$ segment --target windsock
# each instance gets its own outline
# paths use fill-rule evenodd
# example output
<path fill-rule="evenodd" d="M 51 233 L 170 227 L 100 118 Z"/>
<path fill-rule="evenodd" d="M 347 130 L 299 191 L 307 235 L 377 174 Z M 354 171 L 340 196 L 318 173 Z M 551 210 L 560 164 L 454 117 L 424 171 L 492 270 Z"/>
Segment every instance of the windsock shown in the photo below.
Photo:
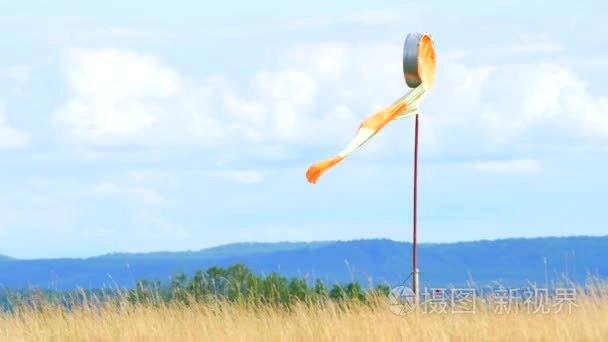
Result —
<path fill-rule="evenodd" d="M 340 162 L 375 135 L 386 125 L 391 121 L 418 114 L 420 102 L 432 87 L 435 76 L 435 52 L 432 39 L 428 34 L 408 34 L 404 46 L 403 65 L 404 77 L 408 86 L 412 88 L 409 92 L 397 100 L 390 106 L 379 111 L 361 123 L 354 138 L 346 148 L 335 157 L 314 164 L 306 171 L 306 177 L 309 182 L 315 184 L 323 173 Z"/>

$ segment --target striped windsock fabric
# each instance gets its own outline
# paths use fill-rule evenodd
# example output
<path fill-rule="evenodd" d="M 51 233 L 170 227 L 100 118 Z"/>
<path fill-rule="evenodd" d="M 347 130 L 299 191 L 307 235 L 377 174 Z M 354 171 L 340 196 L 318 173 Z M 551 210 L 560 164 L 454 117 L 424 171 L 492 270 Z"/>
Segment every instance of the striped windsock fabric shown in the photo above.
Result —
<path fill-rule="evenodd" d="M 315 184 L 320 176 L 330 168 L 337 164 L 379 132 L 386 124 L 393 120 L 399 119 L 418 114 L 420 102 L 427 93 L 427 90 L 422 83 L 421 85 L 411 90 L 405 95 L 400 98 L 390 106 L 379 111 L 361 123 L 355 137 L 346 148 L 335 157 L 316 163 L 309 168 L 306 173 L 307 180 L 311 183 Z"/>

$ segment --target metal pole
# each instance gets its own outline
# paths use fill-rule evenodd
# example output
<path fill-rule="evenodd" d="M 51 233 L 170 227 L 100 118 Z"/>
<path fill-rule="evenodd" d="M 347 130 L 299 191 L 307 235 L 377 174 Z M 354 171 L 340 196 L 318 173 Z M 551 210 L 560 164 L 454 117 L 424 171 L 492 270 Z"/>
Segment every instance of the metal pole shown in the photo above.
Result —
<path fill-rule="evenodd" d="M 419 114 L 416 114 L 415 121 L 415 140 L 414 149 L 415 147 L 414 156 L 414 176 L 413 199 L 413 246 L 412 250 L 413 256 L 412 255 L 413 265 L 413 288 L 415 299 L 414 298 L 415 304 L 419 304 L 419 284 L 417 262 L 417 187 L 418 165 L 418 146 L 419 124 Z"/>

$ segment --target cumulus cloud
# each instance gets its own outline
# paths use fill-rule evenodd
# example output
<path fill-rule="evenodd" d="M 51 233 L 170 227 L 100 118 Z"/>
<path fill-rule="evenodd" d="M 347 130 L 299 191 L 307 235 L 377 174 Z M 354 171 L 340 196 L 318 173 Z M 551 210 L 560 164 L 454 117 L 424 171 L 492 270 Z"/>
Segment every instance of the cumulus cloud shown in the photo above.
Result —
<path fill-rule="evenodd" d="M 54 114 L 54 119 L 65 140 L 79 145 L 160 145 L 187 144 L 201 146 L 244 146 L 248 147 L 338 145 L 346 143 L 361 120 L 407 91 L 400 72 L 401 47 L 396 44 L 326 42 L 315 44 L 296 44 L 279 53 L 273 69 L 262 69 L 252 74 L 247 83 L 235 84 L 228 75 L 215 74 L 196 80 L 156 57 L 129 50 L 110 49 L 90 50 L 75 49 L 68 52 L 66 62 L 66 76 L 70 97 Z M 439 52 L 439 65 L 436 86 L 422 106 L 425 133 L 420 142 L 432 150 L 458 149 L 465 144 L 485 147 L 517 142 L 521 139 L 541 140 L 549 129 L 552 136 L 603 140 L 608 138 L 608 98 L 593 95 L 575 71 L 556 63 L 500 64 L 473 65 L 465 62 L 466 49 Z M 523 41 L 536 46 L 550 45 L 549 38 L 532 36 Z M 376 139 L 389 144 L 402 136 L 390 135 Z"/>
<path fill-rule="evenodd" d="M 3 103 L 0 100 L 0 149 L 5 148 L 20 148 L 26 146 L 29 142 L 29 135 L 9 126 L 6 121 L 6 115 Z"/>
<path fill-rule="evenodd" d="M 541 53 L 555 53 L 560 51 L 564 48 L 560 43 L 554 40 L 550 37 L 542 34 L 526 34 L 521 37 L 519 41 L 514 43 L 499 47 L 493 49 L 493 52 L 498 53 L 520 54 Z"/>
<path fill-rule="evenodd" d="M 77 144 L 100 145 L 120 145 L 125 144 L 158 145 L 183 144 L 216 145 L 231 142 L 254 142 L 266 140 L 289 140 L 298 135 L 298 127 L 306 126 L 304 112 L 311 106 L 316 87 L 314 80 L 298 70 L 260 71 L 253 77 L 250 94 L 243 96 L 237 93 L 222 75 L 211 75 L 202 80 L 194 81 L 183 76 L 176 70 L 154 57 L 127 50 L 104 49 L 100 50 L 73 50 L 68 53 L 66 74 L 70 97 L 54 114 L 54 121 L 61 129 L 66 140 Z"/>
<path fill-rule="evenodd" d="M 169 202 L 165 196 L 167 194 L 179 187 L 179 183 L 175 174 L 164 170 L 139 168 L 127 170 L 117 174 L 112 177 L 96 183 L 88 187 L 88 193 L 99 198 L 106 198 L 130 201 L 137 204 L 152 205 L 163 205 Z"/>
<path fill-rule="evenodd" d="M 514 160 L 490 161 L 480 161 L 471 163 L 470 166 L 474 169 L 481 171 L 493 172 L 502 173 L 536 173 L 540 171 L 542 167 L 540 163 L 536 160 L 532 159 L 516 159 Z"/>
<path fill-rule="evenodd" d="M 256 170 L 223 170 L 219 171 L 213 171 L 209 172 L 209 178 L 219 180 L 227 181 L 236 183 L 241 184 L 254 184 L 261 183 L 264 179 L 264 175 L 262 171 Z"/>
<path fill-rule="evenodd" d="M 429 98 L 422 106 L 424 134 L 420 141 L 428 144 L 428 149 L 438 153 L 466 154 L 472 147 L 476 151 L 488 151 L 492 153 L 514 149 L 517 144 L 563 142 L 575 143 L 583 141 L 601 143 L 608 140 L 608 97 L 593 94 L 583 79 L 572 69 L 559 64 L 547 62 L 508 64 L 469 65 L 460 54 L 454 54 L 453 58 L 441 61 L 435 88 Z"/>
<path fill-rule="evenodd" d="M 436 85 L 421 108 L 424 131 L 421 141 L 427 151 L 434 153 L 449 153 L 466 154 L 467 147 L 498 153 L 520 143 L 545 143 L 549 137 L 564 140 L 606 141 L 608 137 L 608 98 L 592 94 L 585 81 L 571 68 L 554 62 L 502 63 L 471 64 L 465 58 L 469 52 L 465 48 L 438 52 L 439 65 Z M 343 43 L 324 43 L 296 46 L 287 51 L 288 63 L 298 65 L 319 80 L 321 91 L 336 102 L 344 104 L 343 109 L 350 111 L 350 122 L 341 123 L 348 128 L 337 135 L 343 139 L 348 137 L 346 130 L 354 132 L 353 122 L 357 122 L 389 103 L 397 93 L 405 91 L 400 74 L 400 47 L 393 44 L 367 43 L 359 45 Z M 546 36 L 524 36 L 521 41 L 504 47 L 513 53 L 547 52 L 561 49 L 561 45 Z M 403 146 L 403 132 L 397 132 L 389 128 L 371 142 L 393 153 Z M 336 126 L 328 125 L 334 131 Z"/>
<path fill-rule="evenodd" d="M 134 236 L 142 237 L 145 241 L 143 246 L 129 246 L 129 250 L 143 250 L 148 251 L 161 249 L 166 250 L 168 246 L 167 246 L 166 242 L 174 242 L 190 237 L 190 233 L 183 226 L 168 219 L 145 213 L 137 213 L 131 217 L 131 223 L 133 227 L 130 233 Z M 145 246 L 151 242 L 156 242 L 157 245 L 150 248 L 150 246 Z"/>
<path fill-rule="evenodd" d="M 283 29 L 319 29 L 342 25 L 378 25 L 392 23 L 399 19 L 401 13 L 395 10 L 373 10 L 369 11 L 348 14 L 325 16 L 320 16 L 304 18 L 290 21 L 290 22 L 283 25 Z"/>
<path fill-rule="evenodd" d="M 330 140 L 336 140 L 337 132 L 351 132 L 356 126 L 352 108 L 366 102 L 361 96 L 361 92 L 379 93 L 383 87 L 344 89 L 342 75 L 350 70 L 339 71 L 330 79 L 324 78 L 327 72 L 343 62 L 344 55 L 322 56 L 327 52 L 333 53 L 341 48 L 325 46 L 308 53 L 306 60 L 296 60 L 275 70 L 261 70 L 252 75 L 247 87 L 235 86 L 225 75 L 210 75 L 198 81 L 185 76 L 176 69 L 154 57 L 127 50 L 108 49 L 96 50 L 70 50 L 66 62 L 66 78 L 70 95 L 67 101 L 54 112 L 54 121 L 66 142 L 87 145 L 154 145 L 191 144 L 203 146 L 213 146 L 244 143 L 271 144 L 279 143 L 313 145 L 323 144 Z M 360 69 L 359 73 L 363 79 L 379 78 L 378 73 L 371 73 L 369 67 Z M 310 61 L 316 61 L 318 56 L 321 62 L 311 65 Z M 375 64 L 383 68 L 384 64 L 376 60 Z M 373 53 L 368 53 L 366 57 L 378 57 Z M 287 54 L 298 54 L 296 48 Z M 398 91 L 391 97 L 398 97 Z"/>
<path fill-rule="evenodd" d="M 165 186 L 175 186 L 177 183 L 176 177 L 172 174 L 167 172 L 155 170 L 141 169 L 131 170 L 127 172 L 128 178 L 136 184 L 162 184 Z"/>
<path fill-rule="evenodd" d="M 502 100 L 494 99 L 494 105 L 485 105 L 482 118 L 493 132 L 503 132 L 503 138 L 512 135 L 519 135 L 535 128 L 545 128 L 558 129 L 563 136 L 575 136 L 587 139 L 608 139 L 608 98 L 601 96 L 593 96 L 589 91 L 584 81 L 568 68 L 553 63 L 542 63 L 535 65 L 522 65 L 506 66 L 495 72 L 495 82 L 489 85 L 489 91 L 507 95 Z M 506 101 L 506 97 L 512 99 L 514 104 L 512 118 L 508 113 L 509 105 Z"/>
<path fill-rule="evenodd" d="M 69 138 L 78 141 L 101 144 L 129 143 L 141 138 L 142 132 L 153 127 L 160 119 L 159 115 L 166 115 L 162 107 L 162 101 L 178 93 L 180 84 L 179 76 L 174 70 L 162 64 L 158 59 L 131 51 L 111 49 L 92 51 L 75 49 L 68 52 L 67 61 L 69 66 L 67 70 L 67 82 L 71 97 L 54 113 L 54 118 L 67 132 Z"/>
<path fill-rule="evenodd" d="M 18 83 L 23 83 L 30 79 L 32 72 L 32 67 L 28 65 L 12 65 L 0 68 L 0 75 L 4 76 Z"/>
<path fill-rule="evenodd" d="M 165 203 L 165 199 L 159 192 L 152 188 L 143 186 L 129 186 L 106 182 L 95 184 L 89 187 L 89 192 L 94 195 L 102 197 L 113 198 L 125 198 L 148 205 L 155 205 Z"/>

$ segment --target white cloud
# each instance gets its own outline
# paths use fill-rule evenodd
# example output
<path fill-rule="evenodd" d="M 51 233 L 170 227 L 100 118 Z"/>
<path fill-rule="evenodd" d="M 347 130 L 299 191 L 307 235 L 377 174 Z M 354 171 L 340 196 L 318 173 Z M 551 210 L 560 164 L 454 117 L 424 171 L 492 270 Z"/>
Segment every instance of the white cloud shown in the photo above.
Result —
<path fill-rule="evenodd" d="M 325 49 L 318 49 L 316 55 L 310 55 L 309 61 L 319 59 L 327 61 L 311 67 L 301 66 L 297 61 L 274 70 L 261 70 L 252 76 L 247 88 L 241 90 L 222 75 L 210 75 L 202 80 L 189 79 L 156 58 L 125 50 L 70 50 L 67 60 L 67 79 L 70 97 L 54 114 L 54 121 L 59 128 L 65 141 L 83 145 L 122 145 L 127 144 L 150 145 L 192 144 L 206 146 L 247 143 L 262 144 L 295 144 L 314 145 L 337 139 L 335 134 L 348 125 L 348 135 L 356 126 L 347 100 L 360 101 L 352 91 L 345 91 L 335 96 L 331 93 L 343 82 L 337 77 L 326 82 L 322 76 L 337 63 L 342 63 L 346 56 L 338 56 L 339 61 L 332 61 L 332 56 L 324 58 Z M 361 70 L 365 79 L 367 69 Z M 375 52 L 366 55 L 376 57 Z"/>
<path fill-rule="evenodd" d="M 128 50 L 70 50 L 67 61 L 67 80 L 71 96 L 55 113 L 54 117 L 66 140 L 80 145 L 161 145 L 184 144 L 203 146 L 247 146 L 252 149 L 279 146 L 283 149 L 296 145 L 335 145 L 338 150 L 352 137 L 360 121 L 407 91 L 401 73 L 401 46 L 395 44 L 326 42 L 317 44 L 298 44 L 277 53 L 274 69 L 263 69 L 251 75 L 250 81 L 236 86 L 227 75 L 215 74 L 196 81 L 157 58 Z M 471 65 L 466 63 L 467 50 L 457 49 L 440 53 L 436 86 L 422 106 L 425 133 L 421 144 L 440 152 L 449 149 L 462 153 L 463 143 L 486 147 L 516 142 L 525 137 L 530 141 L 541 141 L 547 130 L 554 136 L 590 139 L 608 139 L 608 99 L 592 95 L 574 71 L 558 64 L 548 63 Z M 547 38 L 529 37 L 523 40 L 532 44 Z M 403 137 L 396 135 L 385 139 L 385 145 Z"/>
<path fill-rule="evenodd" d="M 336 42 L 337 43 L 325 43 L 305 45 L 300 45 L 289 47 L 285 54 L 290 64 L 298 65 L 301 68 L 314 72 L 315 75 L 321 78 L 326 78 L 334 80 L 338 80 L 343 74 L 345 70 L 350 67 L 350 58 L 353 54 L 353 48 L 352 44 Z"/>
<path fill-rule="evenodd" d="M 140 55 L 136 52 L 112 49 L 92 51 L 76 49 L 69 51 L 67 77 L 71 97 L 54 115 L 55 120 L 65 128 L 73 139 L 102 144 L 129 142 L 136 136 L 157 122 L 162 111 L 160 102 L 179 92 L 180 80 L 176 72 L 153 57 Z"/>
<path fill-rule="evenodd" d="M 127 198 L 148 205 L 155 205 L 162 204 L 166 202 L 165 198 L 153 188 L 142 186 L 126 186 L 107 182 L 94 184 L 89 188 L 89 192 L 94 195 L 104 197 L 117 198 Z"/>
<path fill-rule="evenodd" d="M 86 255 L 95 255 L 112 251 L 119 252 L 150 252 L 191 249 L 200 248 L 187 227 L 173 220 L 148 211 L 142 212 L 136 211 L 118 224 L 110 225 L 97 223 L 89 225 L 86 230 L 79 232 L 78 239 L 94 242 L 93 247 L 79 252 Z"/>
<path fill-rule="evenodd" d="M 220 171 L 215 171 L 209 172 L 208 176 L 212 179 L 222 180 L 242 184 L 257 184 L 263 182 L 264 178 L 264 174 L 258 170 L 222 170 Z"/>
<path fill-rule="evenodd" d="M 470 53 L 463 49 L 445 51 L 438 50 L 438 60 L 437 83 L 421 108 L 424 132 L 421 141 L 427 151 L 466 154 L 465 144 L 479 151 L 496 152 L 518 143 L 548 143 L 548 137 L 569 141 L 573 139 L 601 142 L 608 140 L 608 97 L 594 95 L 575 70 L 560 64 L 543 61 L 523 63 L 469 64 L 465 57 Z M 325 74 L 323 65 L 339 72 L 320 85 L 320 90 L 337 104 L 341 104 L 352 113 L 349 123 L 336 124 L 336 118 L 328 120 L 328 127 L 333 130 L 333 134 L 346 143 L 359 121 L 392 101 L 394 96 L 405 90 L 400 69 L 401 46 L 393 44 L 367 43 L 359 45 L 335 43 L 295 47 L 287 56 L 292 56 L 291 62 L 300 65 L 322 83 Z M 534 52 L 559 50 L 561 46 L 546 36 L 523 36 L 518 53 Z M 387 130 L 373 140 L 380 140 L 383 149 L 395 149 L 403 145 L 403 135 Z M 348 126 L 348 133 L 335 128 L 341 126 Z M 524 49 L 525 43 L 531 47 Z"/>
<path fill-rule="evenodd" d="M 198 83 L 183 76 L 176 70 L 153 57 L 126 50 L 107 49 L 103 50 L 73 50 L 68 53 L 67 64 L 67 81 L 71 96 L 54 114 L 54 120 L 63 132 L 66 140 L 77 144 L 100 145 L 114 145 L 129 144 L 152 145 L 189 144 L 209 145 L 270 140 L 287 140 L 299 135 L 297 131 L 305 117 L 303 111 L 310 107 L 316 90 L 315 83 L 306 74 L 296 70 L 262 71 L 254 76 L 251 86 L 251 94 L 247 96 L 238 95 L 227 80 L 219 75 L 211 75 Z"/>
<path fill-rule="evenodd" d="M 153 183 L 158 184 L 162 184 L 166 186 L 175 186 L 177 183 L 177 181 L 173 174 L 166 172 L 155 170 L 137 169 L 139 170 L 132 170 L 127 173 L 130 179 L 134 181 L 137 184 L 148 184 Z"/>
<path fill-rule="evenodd" d="M 0 149 L 7 148 L 20 148 L 26 146 L 29 142 L 29 137 L 27 134 L 20 131 L 7 125 L 6 120 L 6 116 L 3 104 L 4 103 L 0 102 Z"/>
<path fill-rule="evenodd" d="M 549 144 L 553 141 L 574 143 L 582 141 L 600 143 L 608 141 L 608 97 L 593 95 L 585 81 L 572 69 L 558 64 L 545 62 L 513 64 L 469 65 L 456 55 L 455 59 L 440 60 L 435 87 L 422 106 L 422 126 L 425 132 L 421 138 L 425 150 L 440 154 L 446 153 L 464 155 L 470 150 L 495 154 L 505 150 L 515 150 L 517 145 L 542 143 Z"/>
<path fill-rule="evenodd" d="M 151 248 L 147 246 L 142 248 L 150 248 L 146 251 L 152 251 L 161 249 L 166 250 L 167 246 L 165 242 L 169 241 L 173 242 L 188 238 L 190 234 L 183 226 L 170 220 L 145 213 L 139 213 L 132 216 L 131 221 L 132 228 L 130 232 L 133 236 L 141 236 L 146 242 L 155 241 L 160 242 L 160 245 Z M 131 251 L 132 249 L 141 250 L 142 246 L 129 246 Z"/>
<path fill-rule="evenodd" d="M 0 74 L 16 82 L 21 83 L 26 82 L 31 76 L 32 71 L 32 67 L 27 65 L 12 65 L 0 68 Z"/>
<path fill-rule="evenodd" d="M 109 27 L 105 27 L 96 29 L 92 29 L 89 31 L 82 32 L 80 36 L 75 36 L 83 41 L 95 39 L 106 39 L 113 42 L 120 41 L 150 41 L 162 39 L 170 39 L 175 35 L 171 32 L 153 29 L 147 29 L 139 27 L 117 26 L 113 26 Z"/>
<path fill-rule="evenodd" d="M 540 63 L 524 65 L 505 65 L 494 72 L 485 91 L 489 94 L 487 103 L 482 102 L 481 119 L 495 137 L 507 141 L 522 134 L 530 132 L 538 133 L 541 140 L 543 131 L 549 129 L 565 137 L 572 136 L 589 139 L 599 138 L 604 139 L 608 138 L 608 97 L 597 97 L 590 94 L 584 81 L 579 78 L 572 70 L 556 64 Z"/>
<path fill-rule="evenodd" d="M 370 11 L 348 14 L 311 17 L 293 20 L 283 25 L 283 29 L 321 29 L 336 26 L 353 24 L 354 25 L 380 25 L 395 22 L 399 17 L 401 13 L 395 10 L 372 10 Z"/>
<path fill-rule="evenodd" d="M 527 174 L 540 172 L 542 168 L 540 163 L 536 160 L 532 159 L 517 159 L 513 160 L 493 161 L 480 161 L 471 163 L 470 166 L 474 169 L 481 171 L 493 172 L 500 173 L 525 173 Z"/>
<path fill-rule="evenodd" d="M 497 49 L 497 52 L 518 53 L 516 54 L 527 53 L 553 53 L 561 51 L 563 48 L 561 44 L 553 40 L 549 37 L 544 35 L 534 34 L 529 34 L 521 37 L 520 41 L 514 44 L 508 45 L 504 47 Z"/>

